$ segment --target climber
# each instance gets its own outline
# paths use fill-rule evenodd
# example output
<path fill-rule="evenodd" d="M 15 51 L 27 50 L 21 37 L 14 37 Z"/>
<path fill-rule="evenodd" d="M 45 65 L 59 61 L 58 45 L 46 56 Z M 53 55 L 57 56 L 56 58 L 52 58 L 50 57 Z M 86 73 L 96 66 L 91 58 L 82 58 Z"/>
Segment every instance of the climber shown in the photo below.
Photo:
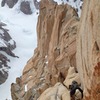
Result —
<path fill-rule="evenodd" d="M 77 89 L 81 92 L 81 98 L 83 98 L 83 90 L 81 89 L 76 81 L 72 81 L 72 83 L 73 84 L 69 85 L 70 93 L 71 98 L 75 98 L 75 93 Z"/>

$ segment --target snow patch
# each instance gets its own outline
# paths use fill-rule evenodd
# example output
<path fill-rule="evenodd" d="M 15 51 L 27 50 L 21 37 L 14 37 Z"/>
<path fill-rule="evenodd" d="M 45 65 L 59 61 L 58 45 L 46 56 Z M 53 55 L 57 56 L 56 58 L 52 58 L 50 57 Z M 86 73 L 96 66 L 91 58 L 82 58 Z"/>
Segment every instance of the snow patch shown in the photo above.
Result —
<path fill-rule="evenodd" d="M 48 64 L 48 61 L 47 61 L 44 63 Z"/>
<path fill-rule="evenodd" d="M 6 45 L 4 40 L 1 38 L 0 39 L 0 47 L 7 47 L 7 45 Z"/>
<path fill-rule="evenodd" d="M 27 88 L 27 83 L 25 86 L 25 91 L 26 93 L 28 89 Z"/>
<path fill-rule="evenodd" d="M 37 38 L 36 27 L 38 14 L 37 16 L 36 12 L 38 12 L 34 9 L 33 10 L 33 14 L 31 15 L 26 15 L 21 12 L 19 8 L 19 7 L 21 0 L 19 0 L 17 4 L 13 7 L 15 8 L 9 9 L 7 5 L 4 7 L 0 7 L 0 21 L 1 21 L 6 24 L 8 25 L 4 27 L 7 29 L 9 29 L 9 32 L 13 40 L 15 40 L 16 44 L 16 47 L 18 47 L 14 50 L 13 51 L 18 57 L 19 55 L 19 60 L 18 58 L 14 58 L 9 56 L 7 56 L 10 60 L 12 62 L 8 62 L 9 66 L 11 66 L 11 69 L 9 69 L 9 75 L 7 80 L 4 84 L 0 85 L 0 100 L 4 100 L 9 99 L 11 100 L 11 92 L 10 94 L 11 83 L 15 83 L 16 79 L 16 77 L 20 77 L 22 75 L 22 71 L 25 66 L 27 62 L 32 56 L 37 45 Z M 2 40 L 0 40 L 0 45 L 2 46 L 6 46 L 6 43 L 2 42 Z M 13 41 L 9 41 L 9 43 L 13 43 Z M 3 32 L 0 29 L 1 33 Z M 31 2 L 33 1 L 31 0 L 30 0 Z M 34 8 L 34 6 L 32 7 Z M 5 70 L 7 70 L 6 68 Z M 1 3 L 1 0 L 0 1 Z"/>
<path fill-rule="evenodd" d="M 5 35 L 3 34 L 4 32 L 4 31 L 0 29 L 0 35 Z"/>
<path fill-rule="evenodd" d="M 43 76 L 41 79 L 40 77 L 40 80 L 44 80 Z"/>

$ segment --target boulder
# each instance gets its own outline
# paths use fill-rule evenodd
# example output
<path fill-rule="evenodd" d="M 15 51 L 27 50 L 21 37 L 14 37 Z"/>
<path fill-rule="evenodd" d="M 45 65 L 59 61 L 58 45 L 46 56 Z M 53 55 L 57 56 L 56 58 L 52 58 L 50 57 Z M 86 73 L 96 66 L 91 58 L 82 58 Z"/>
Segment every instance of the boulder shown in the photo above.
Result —
<path fill-rule="evenodd" d="M 22 2 L 21 2 L 20 6 L 20 10 L 25 14 L 29 15 L 32 14 L 31 7 L 30 6 L 30 2 L 28 1 L 24 1 Z"/>
<path fill-rule="evenodd" d="M 71 100 L 69 92 L 66 87 L 65 87 L 60 83 L 56 83 L 54 87 L 51 87 L 44 91 L 38 99 L 39 100 Z"/>
<path fill-rule="evenodd" d="M 79 75 L 80 74 L 75 72 L 75 68 L 74 67 L 70 67 L 68 71 L 68 73 L 66 79 L 65 78 L 64 83 L 68 89 L 69 87 L 72 83 L 72 81 L 76 81 L 80 86 L 81 83 Z"/>

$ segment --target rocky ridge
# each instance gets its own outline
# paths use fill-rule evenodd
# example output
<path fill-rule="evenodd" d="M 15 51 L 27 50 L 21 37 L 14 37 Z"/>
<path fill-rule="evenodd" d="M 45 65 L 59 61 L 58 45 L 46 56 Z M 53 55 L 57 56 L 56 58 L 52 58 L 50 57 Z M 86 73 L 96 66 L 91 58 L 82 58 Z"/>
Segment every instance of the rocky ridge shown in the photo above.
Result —
<path fill-rule="evenodd" d="M 19 84 L 12 84 L 11 93 L 12 91 L 12 99 L 14 100 L 18 99 L 27 100 L 32 100 L 29 98 L 36 100 L 39 98 L 39 100 L 41 100 L 42 97 L 38 98 L 43 92 L 43 91 L 50 87 L 54 86 L 56 83 L 58 84 L 54 87 L 59 88 L 59 85 L 63 86 L 62 87 L 61 89 L 63 92 L 66 91 L 69 93 L 69 90 L 65 88 L 68 87 L 69 89 L 69 86 L 74 79 L 76 79 L 79 83 L 80 85 L 79 77 L 76 72 L 77 72 L 76 63 L 76 43 L 77 27 L 79 22 L 79 18 L 75 10 L 70 6 L 66 4 L 59 5 L 58 6 L 56 2 L 52 1 L 42 0 L 40 3 L 40 13 L 38 19 L 37 30 L 38 44 L 33 57 L 29 60 L 23 71 L 23 75 L 18 79 L 20 80 Z M 71 67 L 76 76 L 70 79 L 71 78 L 68 78 L 66 79 L 66 75 L 68 74 L 68 70 L 71 69 Z M 62 84 L 65 79 L 64 85 L 65 83 L 66 87 Z M 68 80 L 70 80 L 69 84 L 65 81 Z M 15 90 L 18 89 L 15 87 L 20 87 L 19 90 Z M 62 88 L 64 88 L 64 90 L 62 90 Z M 52 98 L 49 100 L 53 100 Z M 59 83 L 56 82 L 61 82 Z"/>
<path fill-rule="evenodd" d="M 19 8 L 17 8 L 21 10 L 20 11 L 27 15 L 29 15 L 33 13 L 32 10 L 31 5 L 31 3 L 35 4 L 33 5 L 32 6 L 35 6 L 36 9 L 39 9 L 39 2 L 36 0 L 29 0 L 31 1 L 27 0 L 2 0 L 1 5 L 3 8 L 7 3 L 7 5 L 10 9 L 14 7 L 18 2 L 19 4 Z"/>
<path fill-rule="evenodd" d="M 13 40 L 12 39 L 9 33 L 9 30 L 2 27 L 7 25 L 1 22 L 0 23 L 0 84 L 4 83 L 8 77 L 8 70 L 10 67 L 9 65 L 8 67 L 8 62 L 10 62 L 10 61 L 7 55 L 14 57 L 19 57 L 15 55 L 12 51 L 13 50 L 16 48 L 16 42 Z"/>
<path fill-rule="evenodd" d="M 15 100 L 69 100 L 82 100 L 82 96 L 79 91 L 76 91 L 74 96 L 72 99 L 70 96 L 70 90 L 69 86 L 70 86 L 73 80 L 75 80 L 83 91 L 83 99 L 86 100 L 99 100 L 100 96 L 100 68 L 99 56 L 100 58 L 99 51 L 99 22 L 100 18 L 99 15 L 100 1 L 96 0 L 90 0 L 92 1 L 84 0 L 84 2 L 82 14 L 80 19 L 77 14 L 75 9 L 74 9 L 70 6 L 66 4 L 57 5 L 57 3 L 51 0 L 42 0 L 40 3 L 40 13 L 38 18 L 37 29 L 37 38 L 38 44 L 36 49 L 35 50 L 34 55 L 27 63 L 23 71 L 23 75 L 19 78 L 16 79 L 16 83 L 12 83 L 11 87 L 11 91 L 12 99 Z"/>

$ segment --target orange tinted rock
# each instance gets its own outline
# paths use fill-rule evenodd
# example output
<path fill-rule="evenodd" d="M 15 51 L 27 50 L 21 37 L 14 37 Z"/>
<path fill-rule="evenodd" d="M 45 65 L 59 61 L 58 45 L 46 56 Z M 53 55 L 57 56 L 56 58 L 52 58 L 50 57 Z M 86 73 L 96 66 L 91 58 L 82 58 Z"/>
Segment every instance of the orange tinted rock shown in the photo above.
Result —
<path fill-rule="evenodd" d="M 100 1 L 96 0 L 90 0 L 92 1 L 85 0 L 84 2 L 82 15 L 81 18 L 79 26 L 78 38 L 77 45 L 77 58 L 76 56 L 77 62 L 77 68 L 80 75 L 81 81 L 83 85 L 84 89 L 84 92 L 85 100 L 98 100 L 100 99 L 99 94 L 100 96 L 100 92 L 96 92 L 99 90 L 100 90 L 100 63 L 99 65 L 100 61 L 100 55 L 99 51 L 100 47 L 100 23 L 99 25 L 100 21 Z"/>
<path fill-rule="evenodd" d="M 69 67 L 72 66 L 76 68 L 76 38 L 78 22 L 78 17 L 74 9 L 70 6 L 66 4 L 67 5 L 59 5 L 51 0 L 42 0 L 40 3 L 40 13 L 38 18 L 37 29 L 37 38 L 38 44 L 33 56 L 27 63 L 24 69 L 23 70 L 23 74 L 21 77 L 22 84 L 21 88 L 22 88 L 21 92 L 22 94 L 25 93 L 24 96 L 22 97 L 26 100 L 28 99 L 26 95 L 31 96 L 35 99 L 37 100 L 38 97 L 48 88 L 55 85 L 58 82 L 63 82 L 65 79 L 68 72 Z M 27 91 L 25 92 L 25 86 L 27 86 Z M 63 94 L 62 94 L 64 99 L 65 95 Z M 32 92 L 35 95 L 31 95 Z M 53 97 L 52 97 L 50 98 L 55 98 Z"/>

